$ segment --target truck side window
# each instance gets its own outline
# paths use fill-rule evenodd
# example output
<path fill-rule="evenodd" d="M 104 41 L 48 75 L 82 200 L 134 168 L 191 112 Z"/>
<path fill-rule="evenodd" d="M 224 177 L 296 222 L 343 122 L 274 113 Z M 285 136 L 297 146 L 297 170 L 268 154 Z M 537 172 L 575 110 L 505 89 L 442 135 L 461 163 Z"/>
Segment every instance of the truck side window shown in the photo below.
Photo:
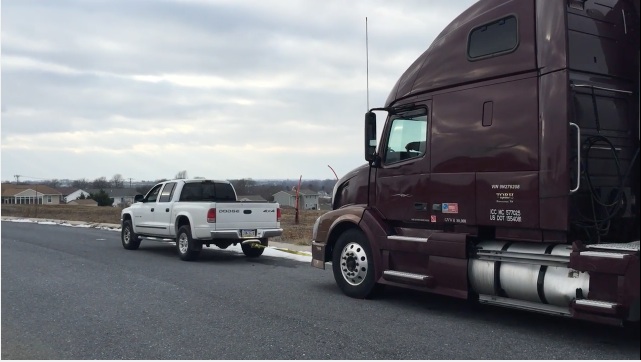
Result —
<path fill-rule="evenodd" d="M 507 53 L 516 49 L 518 45 L 518 31 L 517 20 L 515 16 L 510 16 L 500 19 L 473 29 L 470 33 L 468 41 L 468 56 L 471 61 L 476 59 L 501 53 Z"/>
<path fill-rule="evenodd" d="M 168 202 L 170 201 L 173 194 L 173 190 L 175 189 L 176 182 L 166 183 L 160 195 L 159 203 L 160 202 Z"/>
<path fill-rule="evenodd" d="M 162 185 L 157 185 L 151 190 L 150 190 L 145 199 L 147 203 L 148 202 L 156 202 L 157 199 L 161 189 Z"/>
<path fill-rule="evenodd" d="M 425 115 L 410 117 L 400 117 L 393 120 L 392 122 L 384 160 L 386 164 L 392 163 L 423 156 L 426 152 L 427 136 L 427 116 Z"/>

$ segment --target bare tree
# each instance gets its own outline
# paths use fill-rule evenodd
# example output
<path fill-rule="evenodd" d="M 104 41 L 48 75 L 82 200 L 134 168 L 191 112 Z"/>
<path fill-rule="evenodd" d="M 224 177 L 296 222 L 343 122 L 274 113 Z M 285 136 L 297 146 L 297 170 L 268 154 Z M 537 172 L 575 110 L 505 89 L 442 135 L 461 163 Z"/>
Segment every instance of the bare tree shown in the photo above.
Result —
<path fill-rule="evenodd" d="M 113 187 L 116 188 L 123 188 L 124 186 L 124 180 L 121 174 L 115 174 L 112 178 L 111 182 Z"/>
<path fill-rule="evenodd" d="M 46 180 L 41 183 L 49 187 L 56 188 L 60 186 L 60 181 L 57 179 L 52 179 L 50 180 Z"/>
<path fill-rule="evenodd" d="M 72 183 L 72 186 L 76 188 L 83 189 L 89 188 L 90 184 L 91 183 L 87 180 L 83 178 L 83 179 L 74 180 Z"/>
<path fill-rule="evenodd" d="M 187 176 L 187 172 L 186 170 L 182 170 L 177 173 L 174 178 L 177 179 L 184 179 L 188 178 Z"/>
<path fill-rule="evenodd" d="M 92 183 L 92 187 L 96 189 L 106 189 L 110 187 L 110 184 L 108 180 L 104 176 L 94 180 Z"/>
<path fill-rule="evenodd" d="M 236 179 L 234 180 L 229 180 L 232 184 L 235 190 L 238 195 L 246 195 L 251 194 L 252 189 L 255 185 L 255 181 L 251 179 Z"/>

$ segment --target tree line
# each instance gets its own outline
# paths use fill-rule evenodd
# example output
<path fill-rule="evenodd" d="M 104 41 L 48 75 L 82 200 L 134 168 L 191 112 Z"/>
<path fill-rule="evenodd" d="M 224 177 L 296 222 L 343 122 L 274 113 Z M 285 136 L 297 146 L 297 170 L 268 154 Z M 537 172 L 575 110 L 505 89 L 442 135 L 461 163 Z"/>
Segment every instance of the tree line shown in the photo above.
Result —
<path fill-rule="evenodd" d="M 136 192 L 144 195 L 156 184 L 169 179 L 159 179 L 151 181 L 136 182 L 136 186 L 131 184 L 131 179 L 126 179 L 120 174 L 115 174 L 110 180 L 103 176 L 92 180 L 84 178 L 73 180 L 70 187 L 86 190 L 91 189 L 96 189 L 100 191 L 88 198 L 98 201 L 99 205 L 104 204 L 112 205 L 113 201 L 109 202 L 109 195 L 105 190 L 113 188 L 135 188 Z M 232 183 L 238 195 L 258 195 L 269 201 L 273 201 L 273 195 L 280 191 L 290 191 L 295 190 L 298 185 L 299 179 L 258 181 L 248 178 L 227 180 Z M 301 190 L 309 190 L 317 192 L 323 191 L 331 195 L 332 190 L 336 182 L 336 179 L 327 179 L 321 180 L 315 179 L 313 180 L 302 180 L 301 185 Z M 57 179 L 51 179 L 37 182 L 54 188 L 58 188 L 62 186 L 61 180 Z M 184 179 L 188 178 L 188 174 L 186 170 L 182 170 L 175 174 L 173 179 Z"/>

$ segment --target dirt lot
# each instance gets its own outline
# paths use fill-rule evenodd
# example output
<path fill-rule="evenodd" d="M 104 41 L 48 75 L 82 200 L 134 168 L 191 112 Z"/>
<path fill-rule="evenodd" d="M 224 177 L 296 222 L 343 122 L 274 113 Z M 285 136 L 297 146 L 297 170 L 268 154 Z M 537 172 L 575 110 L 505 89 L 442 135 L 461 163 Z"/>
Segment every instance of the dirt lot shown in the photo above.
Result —
<path fill-rule="evenodd" d="M 92 223 L 108 223 L 119 224 L 121 208 L 115 207 L 95 207 L 75 205 L 31 205 L 9 205 L 3 204 L 0 209 L 3 216 L 9 216 L 31 218 L 41 218 L 72 221 L 82 221 Z M 282 215 L 281 226 L 283 229 L 283 236 L 279 241 L 302 245 L 310 245 L 312 229 L 314 223 L 317 217 L 321 215 L 325 211 L 301 211 L 299 215 L 299 224 L 295 225 L 295 210 L 291 209 L 282 209 Z"/>

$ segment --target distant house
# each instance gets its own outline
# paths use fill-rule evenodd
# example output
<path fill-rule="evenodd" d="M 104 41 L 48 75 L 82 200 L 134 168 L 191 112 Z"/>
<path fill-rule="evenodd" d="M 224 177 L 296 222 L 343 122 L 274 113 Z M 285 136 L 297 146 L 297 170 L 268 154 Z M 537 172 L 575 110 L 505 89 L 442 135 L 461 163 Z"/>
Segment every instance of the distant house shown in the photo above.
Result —
<path fill-rule="evenodd" d="M 97 201 L 90 199 L 75 199 L 70 201 L 66 204 L 70 205 L 74 205 L 91 206 L 96 206 L 97 208 L 98 204 Z"/>
<path fill-rule="evenodd" d="M 109 197 L 114 199 L 112 206 L 128 206 L 134 203 L 135 195 L 139 193 L 134 188 L 107 188 L 103 189 L 109 196 Z M 88 191 L 93 194 L 100 192 L 100 189 L 92 189 Z"/>
<path fill-rule="evenodd" d="M 299 210 L 319 210 L 319 197 L 318 193 L 310 190 L 301 190 L 299 194 Z M 292 191 L 279 191 L 273 195 L 274 201 L 279 203 L 281 205 L 287 206 L 296 207 L 296 190 Z"/>
<path fill-rule="evenodd" d="M 89 196 L 89 192 L 75 187 L 59 187 L 55 189 L 58 190 L 62 195 L 62 201 L 68 203 L 71 201 L 78 199 L 82 195 L 86 196 L 85 197 Z"/>
<path fill-rule="evenodd" d="M 60 192 L 48 186 L 31 184 L 14 184 L 6 183 L 1 185 L 1 191 L 2 203 L 7 204 L 37 204 L 52 205 L 61 203 L 62 195 Z"/>
<path fill-rule="evenodd" d="M 238 195 L 237 198 L 238 201 L 249 202 L 266 202 L 268 201 L 261 196 L 259 195 Z"/>

